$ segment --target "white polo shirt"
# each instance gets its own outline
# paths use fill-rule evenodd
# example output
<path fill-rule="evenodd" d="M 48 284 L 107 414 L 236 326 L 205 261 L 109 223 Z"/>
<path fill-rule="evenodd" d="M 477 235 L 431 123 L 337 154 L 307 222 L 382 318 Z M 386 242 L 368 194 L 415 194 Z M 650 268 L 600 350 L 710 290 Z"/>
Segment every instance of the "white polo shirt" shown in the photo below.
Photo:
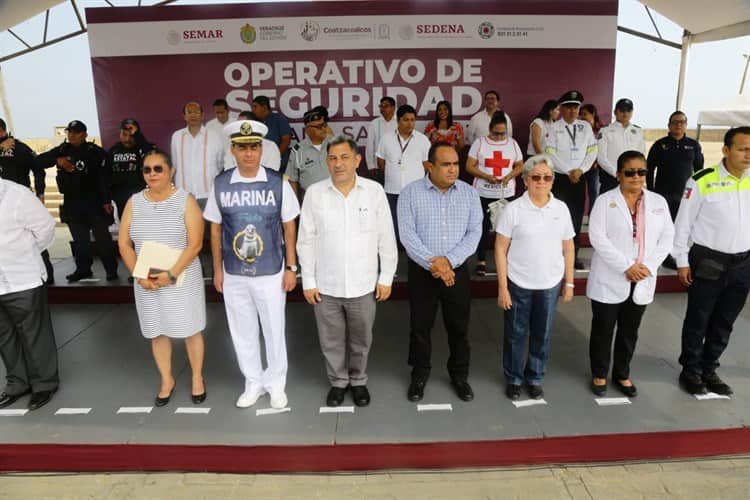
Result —
<path fill-rule="evenodd" d="M 175 169 L 174 183 L 193 195 L 197 199 L 205 199 L 212 188 L 215 176 L 224 171 L 224 155 L 228 143 L 223 136 L 203 125 L 198 133 L 194 138 L 186 128 L 175 131 L 171 139 L 171 156 Z"/>
<path fill-rule="evenodd" d="M 485 136 L 475 140 L 468 153 L 469 157 L 477 160 L 477 168 L 484 173 L 493 175 L 497 178 L 501 178 L 510 173 L 517 161 L 524 161 L 520 146 L 514 139 L 510 138 L 500 141 L 495 141 Z M 474 178 L 473 186 L 479 193 L 481 197 L 495 199 L 506 198 L 515 196 L 516 184 L 515 179 L 510 180 L 504 187 L 501 183 L 493 184 L 481 178 Z"/>
<path fill-rule="evenodd" d="M 506 205 L 497 222 L 496 232 L 511 239 L 507 257 L 508 267 L 508 278 L 517 285 L 528 290 L 545 290 L 556 286 L 564 277 L 565 267 L 563 253 L 563 241 L 572 239 L 575 235 L 570 214 L 566 205 L 551 194 L 548 203 L 542 207 L 538 207 L 531 202 L 527 191 L 522 196 Z"/>
<path fill-rule="evenodd" d="M 408 139 L 403 139 L 397 131 L 385 135 L 380 142 L 376 156 L 385 160 L 385 192 L 389 194 L 399 194 L 404 186 L 425 176 L 425 172 L 423 162 L 428 161 L 428 155 L 431 144 L 428 138 L 420 132 L 414 130 Z"/>
<path fill-rule="evenodd" d="M 467 127 L 465 136 L 467 143 L 471 144 L 479 137 L 488 135 L 489 130 L 489 126 L 493 113 L 489 115 L 484 107 L 480 111 L 473 115 Z M 512 137 L 513 133 L 512 121 L 509 115 L 505 113 L 507 124 L 506 123 L 508 137 Z"/>
<path fill-rule="evenodd" d="M 281 214 L 281 218 L 282 222 L 287 222 L 296 218 L 300 210 L 299 204 L 296 196 L 288 180 L 284 179 L 283 184 Z M 203 216 L 207 221 L 218 224 L 222 223 L 222 217 L 216 201 L 215 191 L 213 188 L 209 194 Z M 233 173 L 229 184 L 240 182 L 246 183 L 267 182 L 266 168 L 260 166 L 255 177 L 243 177 L 237 168 Z"/>
<path fill-rule="evenodd" d="M 377 182 L 357 176 L 354 188 L 346 197 L 336 188 L 330 178 L 314 183 L 306 190 L 301 213 L 297 247 L 297 251 L 302 270 L 303 289 L 317 288 L 321 294 L 343 298 L 356 298 L 372 293 L 377 283 L 390 287 L 397 267 L 398 254 L 393 224 L 387 199 L 383 189 Z"/>

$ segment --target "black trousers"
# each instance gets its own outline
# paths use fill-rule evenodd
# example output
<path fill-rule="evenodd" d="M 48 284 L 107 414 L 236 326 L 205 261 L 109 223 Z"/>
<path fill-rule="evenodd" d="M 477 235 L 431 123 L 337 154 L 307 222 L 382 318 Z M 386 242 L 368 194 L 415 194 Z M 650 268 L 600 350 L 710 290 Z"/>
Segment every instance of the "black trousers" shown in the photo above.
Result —
<path fill-rule="evenodd" d="M 594 378 L 606 378 L 610 367 L 613 335 L 615 337 L 612 376 L 613 380 L 628 380 L 630 371 L 629 366 L 635 349 L 638 336 L 638 331 L 646 306 L 634 304 L 632 297 L 635 285 L 631 285 L 630 294 L 626 301 L 616 304 L 610 304 L 591 300 L 592 320 L 589 349 L 591 369 Z"/>
<path fill-rule="evenodd" d="M 600 182 L 600 194 L 601 194 L 617 187 L 619 183 L 616 178 L 612 176 L 608 173 L 604 171 L 600 168 L 599 176 Z"/>
<path fill-rule="evenodd" d="M 68 223 L 69 229 L 73 238 L 74 256 L 76 264 L 76 270 L 82 272 L 90 272 L 93 262 L 91 252 L 89 232 L 92 231 L 97 245 L 97 251 L 107 274 L 113 274 L 117 272 L 117 265 L 113 240 L 109 230 L 109 223 L 102 217 L 95 217 L 88 223 L 74 222 Z"/>
<path fill-rule="evenodd" d="M 118 216 L 121 220 L 126 205 L 132 195 L 141 191 L 143 188 L 127 187 L 112 188 L 112 197 L 117 209 Z"/>
<path fill-rule="evenodd" d="M 54 269 L 50 259 L 50 256 L 48 250 L 42 250 L 41 255 L 47 274 L 47 283 L 54 283 Z"/>
<path fill-rule="evenodd" d="M 750 288 L 750 256 L 741 260 L 725 259 L 727 270 L 718 274 L 717 279 L 701 278 L 697 271 L 702 261 L 716 257 L 711 250 L 694 244 L 689 255 L 689 259 L 693 280 L 688 290 L 687 308 L 682 330 L 682 349 L 679 360 L 684 372 L 697 375 L 713 373 L 720 365 L 719 359 L 728 344 L 735 320 L 744 307 Z"/>
<path fill-rule="evenodd" d="M 470 350 L 468 339 L 468 328 L 470 312 L 470 290 L 469 275 L 465 264 L 455 269 L 455 284 L 449 288 L 439 279 L 433 278 L 431 273 L 409 259 L 408 264 L 408 278 L 410 313 L 410 341 L 408 362 L 412 369 L 412 377 L 427 380 L 431 370 L 431 333 L 439 304 L 441 308 L 444 325 L 447 332 L 450 354 L 447 364 L 448 372 L 453 380 L 466 380 L 469 372 Z"/>
<path fill-rule="evenodd" d="M 573 227 L 575 232 L 574 242 L 576 251 L 576 255 L 580 245 L 579 238 L 581 229 L 585 203 L 586 191 L 586 183 L 582 176 L 578 183 L 572 183 L 566 174 L 555 173 L 555 178 L 552 190 L 554 196 L 564 202 L 568 207 L 572 220 Z"/>
<path fill-rule="evenodd" d="M 52 327 L 47 297 L 47 289 L 44 285 L 28 290 L 0 295 L 0 355 L 6 369 L 6 384 L 4 392 L 13 396 L 30 389 L 34 392 L 57 389 L 58 382 L 57 348 Z"/>

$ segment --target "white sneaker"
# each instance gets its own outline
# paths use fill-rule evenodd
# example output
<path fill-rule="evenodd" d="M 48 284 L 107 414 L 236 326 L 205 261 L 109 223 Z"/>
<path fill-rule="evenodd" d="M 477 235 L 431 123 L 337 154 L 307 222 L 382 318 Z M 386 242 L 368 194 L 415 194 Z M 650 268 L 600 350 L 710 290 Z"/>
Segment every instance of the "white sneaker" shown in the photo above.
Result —
<path fill-rule="evenodd" d="M 287 397 L 284 391 L 283 390 L 279 391 L 276 391 L 270 394 L 270 403 L 272 408 L 277 409 L 282 409 L 286 407 L 288 403 Z"/>
<path fill-rule="evenodd" d="M 252 389 L 241 394 L 236 402 L 236 406 L 240 408 L 247 408 L 253 406 L 261 396 L 265 394 L 265 390 L 261 388 Z"/>

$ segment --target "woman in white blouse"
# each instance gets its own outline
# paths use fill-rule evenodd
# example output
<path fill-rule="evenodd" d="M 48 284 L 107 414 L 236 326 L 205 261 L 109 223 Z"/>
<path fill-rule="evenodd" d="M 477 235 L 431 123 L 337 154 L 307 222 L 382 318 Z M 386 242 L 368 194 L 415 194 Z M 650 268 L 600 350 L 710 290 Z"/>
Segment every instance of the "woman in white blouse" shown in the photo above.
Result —
<path fill-rule="evenodd" d="M 587 296 L 591 299 L 592 321 L 589 350 L 592 374 L 591 391 L 598 396 L 603 396 L 607 389 L 607 377 L 610 366 L 613 336 L 615 337 L 612 376 L 613 384 L 627 397 L 637 396 L 637 389 L 630 379 L 629 367 L 637 341 L 639 325 L 647 304 L 653 301 L 658 267 L 671 250 L 674 230 L 667 203 L 663 197 L 645 189 L 646 159 L 639 151 L 625 151 L 617 160 L 617 179 L 620 187 L 606 192 L 598 197 L 591 212 L 589 223 L 589 236 L 594 252 L 587 287 Z"/>
<path fill-rule="evenodd" d="M 546 147 L 546 139 L 554 122 L 559 118 L 559 105 L 557 100 L 552 99 L 546 101 L 530 125 L 530 130 L 527 150 L 527 154 L 530 156 L 537 154 L 543 154 Z"/>
<path fill-rule="evenodd" d="M 523 169 L 523 177 L 527 190 L 523 195 L 506 206 L 498 219 L 496 230 L 495 254 L 498 273 L 498 306 L 504 310 L 504 331 L 503 364 L 507 397 L 513 400 L 520 398 L 522 385 L 526 384 L 530 398 L 538 399 L 543 396 L 543 383 L 549 351 L 551 330 L 557 303 L 562 288 L 563 302 L 569 302 L 573 298 L 574 252 L 572 220 L 567 206 L 551 194 L 554 177 L 551 159 L 545 155 L 538 155 L 526 160 Z M 528 339 L 528 357 L 525 351 Z"/>

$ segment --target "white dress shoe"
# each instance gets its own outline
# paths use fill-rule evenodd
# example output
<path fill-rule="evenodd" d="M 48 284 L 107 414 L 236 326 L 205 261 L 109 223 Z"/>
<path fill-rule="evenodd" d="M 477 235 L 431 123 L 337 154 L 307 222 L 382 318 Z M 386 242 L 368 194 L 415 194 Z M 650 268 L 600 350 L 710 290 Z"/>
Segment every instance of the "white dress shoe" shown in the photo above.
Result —
<path fill-rule="evenodd" d="M 252 390 L 246 391 L 240 395 L 235 405 L 240 408 L 247 408 L 253 406 L 261 396 L 265 394 L 265 390 L 260 388 Z"/>
<path fill-rule="evenodd" d="M 270 403 L 272 408 L 277 409 L 282 409 L 286 407 L 288 403 L 287 396 L 283 390 L 282 391 L 278 391 L 271 393 L 270 398 Z"/>

